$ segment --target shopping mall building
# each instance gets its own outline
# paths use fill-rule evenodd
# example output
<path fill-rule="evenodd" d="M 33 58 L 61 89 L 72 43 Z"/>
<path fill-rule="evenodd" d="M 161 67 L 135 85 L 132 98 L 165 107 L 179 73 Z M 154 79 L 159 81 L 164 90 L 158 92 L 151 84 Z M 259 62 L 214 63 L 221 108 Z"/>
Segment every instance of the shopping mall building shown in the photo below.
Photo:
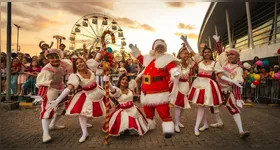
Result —
<path fill-rule="evenodd" d="M 220 36 L 221 46 L 222 44 L 223 49 L 228 49 L 230 46 L 240 51 L 241 55 L 241 61 L 251 61 L 256 55 L 261 59 L 267 59 L 272 64 L 277 64 L 277 58 L 274 53 L 280 46 L 280 2 L 212 2 L 209 7 L 200 30 L 198 42 L 198 47 L 202 43 L 206 43 L 210 48 L 215 49 L 215 42 L 213 38 L 214 33 Z"/>

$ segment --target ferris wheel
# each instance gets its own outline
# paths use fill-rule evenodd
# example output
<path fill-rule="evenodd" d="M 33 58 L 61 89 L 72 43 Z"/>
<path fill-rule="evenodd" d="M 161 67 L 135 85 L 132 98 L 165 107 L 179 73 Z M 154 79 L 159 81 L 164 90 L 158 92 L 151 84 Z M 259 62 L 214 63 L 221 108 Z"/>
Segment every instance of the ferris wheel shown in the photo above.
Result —
<path fill-rule="evenodd" d="M 112 48 L 114 52 L 115 51 L 123 51 L 125 48 L 126 44 L 124 36 L 123 31 L 116 21 L 111 17 L 107 15 L 98 13 L 93 13 L 84 16 L 77 21 L 73 27 L 70 36 L 70 45 L 69 49 L 72 50 L 82 50 L 83 46 L 83 44 L 85 44 L 87 49 L 90 49 L 90 47 L 94 47 L 96 49 L 92 49 L 96 51 L 97 51 L 102 48 L 101 39 L 102 34 L 105 30 L 109 30 L 113 32 L 115 36 L 116 42 L 112 43 L 110 35 L 106 34 L 105 41 L 107 46 Z"/>

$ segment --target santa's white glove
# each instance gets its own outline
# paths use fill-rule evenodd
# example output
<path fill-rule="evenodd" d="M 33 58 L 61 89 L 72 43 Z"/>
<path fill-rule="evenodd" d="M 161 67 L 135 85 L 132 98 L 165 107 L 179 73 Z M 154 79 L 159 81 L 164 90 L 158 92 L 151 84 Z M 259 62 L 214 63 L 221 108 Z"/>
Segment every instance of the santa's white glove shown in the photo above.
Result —
<path fill-rule="evenodd" d="M 236 100 L 237 104 L 238 107 L 243 108 L 243 105 L 246 103 L 242 100 Z"/>
<path fill-rule="evenodd" d="M 214 35 L 213 34 L 213 38 L 214 38 L 216 42 L 219 42 L 220 36 Z"/>
<path fill-rule="evenodd" d="M 69 92 L 70 94 L 70 89 L 66 88 L 65 88 L 58 98 L 55 100 L 49 102 L 46 108 L 49 109 L 56 109 L 56 108 L 61 101 L 67 96 L 68 96 Z"/>
<path fill-rule="evenodd" d="M 134 46 L 133 44 L 129 44 L 129 47 L 131 50 L 132 57 L 133 56 L 136 58 L 141 55 L 141 51 L 138 49 L 137 45 Z"/>
<path fill-rule="evenodd" d="M 244 87 L 239 83 L 238 82 L 231 79 L 223 75 L 221 78 L 222 79 L 229 82 L 233 83 L 239 87 L 242 88 Z"/>
<path fill-rule="evenodd" d="M 32 96 L 30 97 L 34 99 L 34 101 L 32 103 L 36 105 L 41 103 L 43 100 L 44 99 L 40 96 Z"/>
<path fill-rule="evenodd" d="M 103 81 L 105 82 L 110 81 L 110 77 L 106 75 L 103 76 Z"/>

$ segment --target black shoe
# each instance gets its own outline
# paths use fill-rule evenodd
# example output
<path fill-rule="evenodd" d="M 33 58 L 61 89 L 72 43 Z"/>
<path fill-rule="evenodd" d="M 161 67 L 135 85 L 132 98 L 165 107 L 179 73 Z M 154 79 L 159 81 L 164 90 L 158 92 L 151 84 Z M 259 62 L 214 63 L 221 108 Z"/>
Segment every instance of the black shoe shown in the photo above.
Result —
<path fill-rule="evenodd" d="M 164 133 L 164 137 L 167 139 L 171 138 L 173 135 L 172 133 Z"/>

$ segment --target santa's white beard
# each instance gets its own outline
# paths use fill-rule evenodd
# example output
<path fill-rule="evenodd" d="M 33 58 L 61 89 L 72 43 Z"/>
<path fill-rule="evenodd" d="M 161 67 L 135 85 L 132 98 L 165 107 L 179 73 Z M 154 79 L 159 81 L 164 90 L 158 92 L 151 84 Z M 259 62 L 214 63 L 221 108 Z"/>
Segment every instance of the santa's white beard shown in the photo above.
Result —
<path fill-rule="evenodd" d="M 163 55 L 164 55 L 164 53 L 160 53 L 156 52 L 154 55 L 155 58 L 157 58 Z"/>

